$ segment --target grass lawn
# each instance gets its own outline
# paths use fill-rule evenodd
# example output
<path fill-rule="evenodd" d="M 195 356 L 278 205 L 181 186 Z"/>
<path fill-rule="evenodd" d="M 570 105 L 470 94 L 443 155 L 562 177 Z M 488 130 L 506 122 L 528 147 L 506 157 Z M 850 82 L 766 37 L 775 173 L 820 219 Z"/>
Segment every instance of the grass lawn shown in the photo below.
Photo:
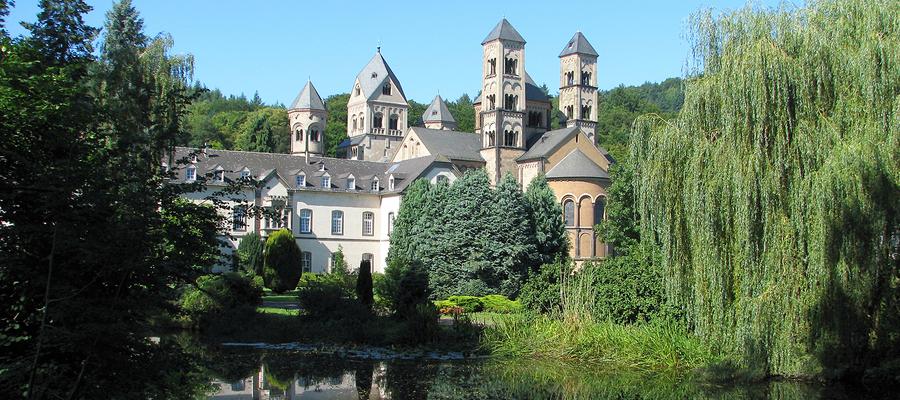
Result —
<path fill-rule="evenodd" d="M 509 314 L 489 312 L 475 312 L 464 314 L 470 318 L 471 322 L 482 325 L 494 325 L 501 322 L 507 321 L 513 318 L 516 318 L 518 314 L 513 313 Z M 452 319 L 452 316 L 448 315 L 442 315 L 440 319 Z"/>
<path fill-rule="evenodd" d="M 262 301 L 267 302 L 296 302 L 297 300 L 298 290 L 289 291 L 279 294 L 277 294 L 268 289 L 265 289 L 263 294 Z"/>
<path fill-rule="evenodd" d="M 256 309 L 257 313 L 268 314 L 273 314 L 289 316 L 295 316 L 299 315 L 299 310 L 293 309 L 288 309 L 276 307 L 259 307 Z"/>

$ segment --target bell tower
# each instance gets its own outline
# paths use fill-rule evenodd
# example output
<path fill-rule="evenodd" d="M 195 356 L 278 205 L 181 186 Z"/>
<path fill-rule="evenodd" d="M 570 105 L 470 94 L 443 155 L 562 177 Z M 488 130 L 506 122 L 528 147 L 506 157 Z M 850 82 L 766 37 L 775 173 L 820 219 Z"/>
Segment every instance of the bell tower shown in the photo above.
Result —
<path fill-rule="evenodd" d="M 597 107 L 598 99 L 596 69 L 598 54 L 582 33 L 577 31 L 559 55 L 560 61 L 560 82 L 559 109 L 566 118 L 565 127 L 580 127 L 594 142 L 597 123 Z"/>
<path fill-rule="evenodd" d="M 526 139 L 524 135 L 524 120 L 526 105 L 525 41 L 505 18 L 499 22 L 482 42 L 483 49 L 482 76 L 480 109 L 476 116 L 477 133 L 481 133 L 483 142 L 481 154 L 486 161 L 486 168 L 493 185 L 499 182 L 503 172 L 516 172 L 515 158 L 524 153 Z"/>
<path fill-rule="evenodd" d="M 323 156 L 325 147 L 325 129 L 327 118 L 327 112 L 324 103 L 312 83 L 308 81 L 293 102 L 288 110 L 289 125 L 291 129 L 291 151 L 292 155 Z"/>

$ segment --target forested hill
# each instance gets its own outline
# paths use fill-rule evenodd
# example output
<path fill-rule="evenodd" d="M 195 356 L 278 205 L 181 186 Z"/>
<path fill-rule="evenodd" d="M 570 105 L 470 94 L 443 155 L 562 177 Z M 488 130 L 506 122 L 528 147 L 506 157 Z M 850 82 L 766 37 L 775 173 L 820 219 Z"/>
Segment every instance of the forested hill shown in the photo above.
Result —
<path fill-rule="evenodd" d="M 286 110 L 283 105 L 265 105 L 257 94 L 251 100 L 244 96 L 225 96 L 218 90 L 206 90 L 197 85 L 198 97 L 189 108 L 186 126 L 188 135 L 182 139 L 181 144 L 198 147 L 206 144 L 214 148 L 237 150 L 271 152 L 288 152 L 290 136 Z M 672 117 L 680 109 L 683 102 L 683 86 L 681 78 L 671 78 L 659 83 L 648 83 L 638 86 L 620 86 L 610 90 L 600 91 L 599 96 L 598 122 L 599 142 L 618 159 L 623 159 L 627 148 L 632 122 L 637 116 L 648 113 L 657 113 L 666 118 Z M 325 101 L 328 112 L 328 123 L 326 129 L 327 154 L 334 156 L 338 143 L 346 137 L 346 105 L 350 95 L 344 93 L 328 96 Z M 446 103 L 457 122 L 461 131 L 473 132 L 475 116 L 470 96 L 465 94 Z M 431 100 L 421 103 L 410 99 L 409 126 L 421 126 L 421 117 Z M 552 124 L 557 128 L 559 114 L 555 112 Z M 557 106 L 556 98 L 552 98 L 553 106 Z"/>

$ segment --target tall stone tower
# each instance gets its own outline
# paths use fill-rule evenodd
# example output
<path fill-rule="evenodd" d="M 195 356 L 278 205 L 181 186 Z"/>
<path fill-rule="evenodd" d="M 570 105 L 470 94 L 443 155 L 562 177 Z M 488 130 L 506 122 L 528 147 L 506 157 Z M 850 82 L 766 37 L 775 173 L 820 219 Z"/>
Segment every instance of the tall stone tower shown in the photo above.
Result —
<path fill-rule="evenodd" d="M 324 155 L 325 143 L 325 130 L 327 118 L 327 112 L 324 103 L 312 83 L 308 81 L 293 102 L 288 110 L 289 125 L 291 129 L 291 153 L 295 155 L 313 155 L 320 156 Z"/>
<path fill-rule="evenodd" d="M 559 109 L 566 116 L 566 127 L 580 127 L 594 142 L 597 123 L 597 107 L 598 99 L 596 70 L 598 54 L 581 32 L 577 32 L 567 44 L 560 54 L 560 84 Z"/>
<path fill-rule="evenodd" d="M 339 146 L 347 158 L 372 161 L 385 161 L 392 158 L 402 140 L 406 130 L 409 106 L 399 80 L 383 58 L 380 48 L 358 75 L 351 90 L 347 108 L 347 139 Z"/>
<path fill-rule="evenodd" d="M 450 112 L 446 104 L 439 94 L 437 95 L 422 116 L 423 122 L 426 128 L 444 130 L 455 130 L 457 127 L 457 122 Z"/>
<path fill-rule="evenodd" d="M 506 19 L 502 19 L 483 41 L 483 62 L 481 106 L 476 115 L 478 131 L 482 136 L 483 143 L 481 154 L 486 162 L 486 170 L 493 184 L 497 184 L 505 171 L 515 173 L 517 169 L 515 159 L 523 153 L 526 145 L 524 134 L 526 103 L 525 41 Z"/>

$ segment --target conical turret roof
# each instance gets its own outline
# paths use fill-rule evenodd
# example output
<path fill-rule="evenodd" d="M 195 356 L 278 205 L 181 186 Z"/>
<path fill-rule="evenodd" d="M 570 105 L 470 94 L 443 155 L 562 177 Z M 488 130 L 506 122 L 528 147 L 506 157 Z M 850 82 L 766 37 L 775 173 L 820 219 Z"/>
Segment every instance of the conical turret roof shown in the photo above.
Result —
<path fill-rule="evenodd" d="M 439 94 L 437 95 L 422 116 L 423 122 L 449 122 L 456 123 L 446 104 Z"/>
<path fill-rule="evenodd" d="M 504 18 L 493 28 L 493 29 L 482 42 L 482 45 L 495 40 L 504 40 L 522 43 L 526 42 L 513 26 Z"/>
<path fill-rule="evenodd" d="M 579 30 L 567 44 L 558 57 L 562 57 L 573 54 L 582 54 L 596 57 L 599 55 L 583 34 Z"/>
<path fill-rule="evenodd" d="M 292 103 L 290 109 L 305 109 L 326 110 L 325 105 L 317 91 L 311 82 L 309 80 Z"/>

